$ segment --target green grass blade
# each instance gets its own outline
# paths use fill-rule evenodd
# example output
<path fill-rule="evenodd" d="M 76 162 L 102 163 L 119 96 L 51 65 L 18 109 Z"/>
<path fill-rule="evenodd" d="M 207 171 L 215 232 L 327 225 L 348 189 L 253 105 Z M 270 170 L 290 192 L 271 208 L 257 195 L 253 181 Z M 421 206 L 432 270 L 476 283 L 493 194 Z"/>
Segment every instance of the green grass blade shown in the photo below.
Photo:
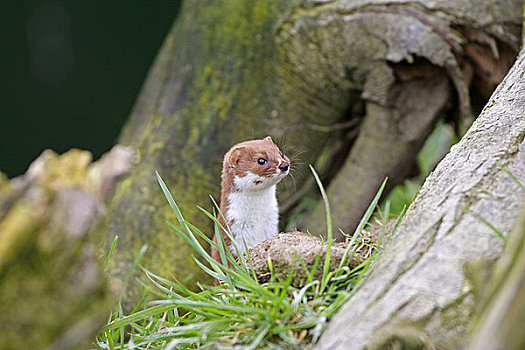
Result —
<path fill-rule="evenodd" d="M 331 248 L 333 243 L 332 240 L 333 233 L 332 232 L 332 223 L 329 203 L 328 198 L 320 179 L 318 175 L 312 165 L 309 166 L 312 172 L 316 182 L 319 188 L 324 202 L 326 215 L 327 231 L 327 246 L 324 263 L 322 280 L 320 290 L 322 292 L 326 286 L 328 282 L 328 278 L 330 266 L 331 252 Z"/>
<path fill-rule="evenodd" d="M 401 222 L 402 219 L 406 213 L 407 209 L 407 206 L 403 206 L 402 210 L 397 219 L 396 222 L 393 227 L 391 234 L 392 236 L 396 232 L 398 227 Z"/>
<path fill-rule="evenodd" d="M 471 214 L 486 225 L 488 227 L 500 238 L 506 243 L 507 241 L 507 237 L 505 237 L 501 231 L 496 228 L 493 224 L 483 217 L 477 213 L 476 212 L 470 211 Z"/>
<path fill-rule="evenodd" d="M 126 326 L 132 323 L 137 322 L 148 317 L 170 310 L 178 306 L 173 302 L 170 303 L 165 303 L 151 307 L 145 310 L 137 312 L 128 316 L 121 315 L 120 319 L 116 320 L 105 326 L 101 330 L 101 332 L 105 332 Z"/>
<path fill-rule="evenodd" d="M 270 327 L 267 323 L 266 325 L 257 331 L 251 344 L 245 349 L 250 350 L 258 348 L 261 343 L 264 339 L 265 337 L 268 333 Z"/>
<path fill-rule="evenodd" d="M 525 185 L 520 182 L 511 172 L 498 162 L 496 162 L 497 166 L 501 168 L 517 185 L 523 190 L 525 190 Z"/>
<path fill-rule="evenodd" d="M 228 262 L 233 265 L 237 264 L 236 263 L 235 259 L 231 253 L 229 249 L 226 248 L 224 237 L 222 233 L 224 232 L 228 232 L 219 222 L 216 217 L 204 209 L 200 207 L 198 207 L 205 215 L 212 220 L 217 228 L 215 230 L 216 236 L 218 239 L 216 244 L 211 240 L 208 239 L 211 245 L 213 245 L 219 252 L 221 256 L 221 260 L 224 266 Z M 232 239 L 232 237 L 229 238 Z M 212 259 L 210 255 L 211 260 Z"/>
<path fill-rule="evenodd" d="M 361 232 L 364 228 L 367 223 L 370 219 L 372 215 L 376 208 L 380 198 L 386 186 L 386 184 L 388 180 L 386 177 L 376 194 L 373 200 L 368 207 L 367 210 L 361 219 L 355 231 L 356 232 Z"/>
<path fill-rule="evenodd" d="M 119 300 L 119 302 L 123 300 L 122 299 L 124 295 L 128 285 L 130 279 L 136 268 L 139 264 L 143 257 L 147 249 L 147 244 L 144 244 L 141 248 L 137 256 L 134 260 L 133 264 L 126 277 L 123 284 Z"/>
<path fill-rule="evenodd" d="M 166 185 L 161 177 L 158 172 L 155 172 L 160 186 L 168 202 L 176 216 L 179 222 L 183 227 L 186 231 L 187 233 L 191 233 L 188 227 L 184 224 L 184 219 L 180 210 L 173 198 L 171 194 Z"/>
<path fill-rule="evenodd" d="M 356 228 L 352 237 L 352 241 L 347 248 L 339 265 L 339 268 L 346 264 L 347 262 L 346 260 L 348 255 L 348 251 L 353 248 L 352 246 L 356 239 L 362 231 L 374 212 L 388 180 L 386 177 L 376 194 L 372 202 L 371 202 Z"/>
<path fill-rule="evenodd" d="M 110 250 L 106 259 L 103 266 L 103 271 L 106 271 L 106 268 L 109 261 L 115 249 L 118 239 L 118 235 L 115 235 L 114 239 L 111 246 Z"/>

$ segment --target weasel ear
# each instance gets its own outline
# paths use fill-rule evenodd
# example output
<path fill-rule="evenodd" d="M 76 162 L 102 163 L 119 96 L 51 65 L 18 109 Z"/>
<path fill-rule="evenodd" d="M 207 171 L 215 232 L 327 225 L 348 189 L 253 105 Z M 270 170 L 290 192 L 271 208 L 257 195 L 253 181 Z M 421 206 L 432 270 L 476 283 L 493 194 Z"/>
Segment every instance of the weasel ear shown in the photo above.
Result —
<path fill-rule="evenodd" d="M 273 142 L 273 141 L 270 136 L 268 136 L 264 138 L 264 140 Z"/>
<path fill-rule="evenodd" d="M 244 151 L 245 147 L 237 147 L 232 150 L 231 151 L 229 156 L 228 163 L 233 166 L 235 166 L 238 164 L 241 157 L 242 152 Z"/>

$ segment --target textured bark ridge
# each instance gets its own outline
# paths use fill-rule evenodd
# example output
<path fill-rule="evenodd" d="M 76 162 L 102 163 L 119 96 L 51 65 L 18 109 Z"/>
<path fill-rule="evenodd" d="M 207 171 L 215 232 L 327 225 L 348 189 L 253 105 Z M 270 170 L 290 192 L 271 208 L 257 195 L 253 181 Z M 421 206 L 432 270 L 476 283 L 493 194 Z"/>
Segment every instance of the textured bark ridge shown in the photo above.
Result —
<path fill-rule="evenodd" d="M 113 304 L 105 279 L 101 273 L 102 262 L 97 251 L 104 233 L 100 223 L 105 214 L 105 203 L 119 178 L 128 172 L 135 156 L 131 149 L 117 146 L 100 160 L 91 165 L 91 153 L 84 151 L 72 150 L 60 156 L 48 149 L 32 163 L 25 175 L 15 178 L 10 181 L 0 175 L 0 349 L 55 349 L 88 348 L 93 334 L 103 323 Z"/>
<path fill-rule="evenodd" d="M 499 165 L 504 167 L 523 184 L 525 180 L 525 81 L 521 78 L 525 67 L 525 57 L 522 53 L 510 73 L 499 86 L 478 118 L 460 142 L 450 152 L 427 179 L 391 241 L 382 254 L 369 278 L 333 319 L 317 345 L 316 349 L 372 349 L 394 344 L 411 344 L 418 347 L 431 344 L 440 348 L 458 349 L 467 346 L 474 315 L 480 308 L 480 297 L 486 290 L 487 284 L 479 283 L 481 275 L 486 277 L 490 262 L 501 256 L 505 243 L 490 225 L 507 237 L 516 221 L 525 192 Z"/>
<path fill-rule="evenodd" d="M 119 233 L 121 247 L 111 271 L 123 279 L 141 246 L 147 241 L 149 248 L 142 262 L 149 269 L 164 276 L 174 275 L 183 278 L 192 272 L 197 280 L 203 279 L 186 246 L 164 223 L 173 217 L 156 183 L 154 171 L 159 171 L 174 194 L 187 220 L 211 235 L 212 227 L 196 206 L 212 209 L 208 195 L 218 198 L 222 155 L 235 143 L 270 135 L 292 160 L 293 182 L 286 180 L 278 188 L 284 223 L 291 213 L 304 209 L 299 200 L 316 190 L 307 166 L 314 163 L 326 185 L 333 208 L 334 233 L 340 227 L 351 233 L 386 175 L 390 177 L 389 185 L 393 186 L 408 176 L 420 147 L 442 112 L 459 110 L 463 116 L 470 115 L 469 91 L 484 100 L 509 66 L 520 43 L 521 0 L 494 1 L 424 0 L 405 2 L 381 0 L 295 1 L 265 0 L 216 0 L 206 2 L 186 1 L 153 66 L 130 118 L 122 132 L 120 142 L 138 149 L 140 163 L 122 184 L 111 205 L 108 241 Z M 316 235 L 325 233 L 323 206 L 317 205 L 309 219 L 298 228 Z"/>

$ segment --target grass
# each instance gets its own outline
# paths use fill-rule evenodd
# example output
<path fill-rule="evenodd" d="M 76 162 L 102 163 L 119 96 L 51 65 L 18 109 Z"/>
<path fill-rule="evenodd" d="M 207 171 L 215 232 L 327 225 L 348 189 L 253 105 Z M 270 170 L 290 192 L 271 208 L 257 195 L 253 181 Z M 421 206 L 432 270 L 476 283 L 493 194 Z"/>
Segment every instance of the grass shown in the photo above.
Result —
<path fill-rule="evenodd" d="M 329 271 L 328 264 L 332 242 L 330 207 L 324 190 L 313 167 L 313 175 L 319 187 L 326 209 L 328 251 L 323 262 L 319 255 L 315 264 L 307 274 L 309 278 L 303 287 L 297 288 L 291 285 L 291 277 L 283 281 L 271 277 L 269 282 L 262 284 L 257 281 L 250 259 L 237 264 L 230 252 L 224 249 L 224 240 L 216 216 L 201 209 L 214 223 L 220 238 L 216 245 L 220 253 L 222 262 L 218 263 L 211 258 L 200 242 L 214 243 L 202 232 L 185 220 L 170 192 L 158 174 L 159 183 L 174 213 L 178 224 L 167 224 L 188 243 L 195 253 L 195 259 L 202 269 L 222 282 L 221 286 L 199 284 L 200 291 L 194 292 L 185 286 L 184 281 L 168 280 L 140 266 L 140 260 L 146 249 L 145 245 L 133 264 L 134 268 L 140 268 L 152 284 L 144 287 L 143 298 L 131 312 L 125 314 L 119 303 L 94 341 L 93 347 L 100 349 L 191 349 L 195 348 L 228 349 L 255 349 L 260 348 L 283 349 L 308 349 L 317 341 L 330 319 L 355 292 L 364 281 L 381 252 L 375 248 L 371 257 L 356 268 L 350 269 L 347 262 L 351 261 L 356 251 L 348 248 L 336 271 Z M 421 183 L 448 149 L 453 140 L 450 132 L 442 123 L 438 125 L 418 157 L 422 179 L 410 180 L 395 188 L 376 212 L 378 202 L 385 185 L 383 184 L 352 236 L 348 237 L 350 247 L 359 247 L 351 243 L 362 240 L 360 236 L 375 211 L 374 219 L 385 223 L 391 216 L 401 213 L 394 227 L 394 232 L 406 207 L 413 199 Z M 521 188 L 525 188 L 507 169 L 498 164 Z M 104 265 L 106 266 L 116 246 L 116 236 Z M 316 269 L 322 269 L 322 277 L 317 280 L 313 278 Z M 505 239 L 492 224 L 480 217 L 499 236 Z M 156 300 L 146 303 L 146 295 L 153 295 Z M 381 231 L 378 247 L 385 232 Z M 128 282 L 133 270 L 127 276 L 125 286 Z"/>
<path fill-rule="evenodd" d="M 154 287 L 143 286 L 158 299 L 147 304 L 145 296 L 132 312 L 125 314 L 119 304 L 97 336 L 93 346 L 99 349 L 187 349 L 197 348 L 230 349 L 234 348 L 253 349 L 261 348 L 290 349 L 308 349 L 317 341 L 329 320 L 352 295 L 365 279 L 380 252 L 377 248 L 371 258 L 352 270 L 347 265 L 354 253 L 349 246 L 337 270 L 329 272 L 328 265 L 332 240 L 330 209 L 326 194 L 314 169 L 311 168 L 326 205 L 328 251 L 321 267 L 316 263 L 308 273 L 310 277 L 302 288 L 292 287 L 291 277 L 283 281 L 271 277 L 269 282 L 262 284 L 257 281 L 249 255 L 247 260 L 241 259 L 238 264 L 229 251 L 224 249 L 225 243 L 216 216 L 200 208 L 214 223 L 219 238 L 216 245 L 207 235 L 185 220 L 176 203 L 160 176 L 157 174 L 159 183 L 176 217 L 178 225 L 168 223 L 171 228 L 190 245 L 196 255 L 195 260 L 204 271 L 221 282 L 220 286 L 199 284 L 200 292 L 189 290 L 181 281 L 171 281 L 140 267 Z M 376 208 L 386 180 L 372 202 L 351 239 L 355 243 Z M 215 262 L 201 244 L 202 240 L 218 248 L 222 263 Z M 314 281 L 313 276 L 316 268 L 322 268 L 322 278 Z M 389 218 L 389 205 L 382 217 Z M 133 265 L 139 267 L 140 253 Z"/>

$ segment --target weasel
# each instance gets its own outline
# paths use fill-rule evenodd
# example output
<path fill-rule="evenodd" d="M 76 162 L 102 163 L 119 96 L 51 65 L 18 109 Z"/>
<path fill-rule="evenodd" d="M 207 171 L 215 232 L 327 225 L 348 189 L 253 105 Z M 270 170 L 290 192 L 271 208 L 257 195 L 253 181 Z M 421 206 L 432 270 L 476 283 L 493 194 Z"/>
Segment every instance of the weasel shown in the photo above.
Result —
<path fill-rule="evenodd" d="M 245 241 L 248 248 L 252 247 L 278 233 L 278 205 L 276 195 L 276 186 L 290 171 L 290 161 L 272 140 L 270 136 L 260 140 L 253 140 L 240 143 L 234 146 L 225 154 L 223 162 L 220 207 L 221 215 L 218 220 L 223 227 L 229 227 L 240 253 L 245 251 Z M 236 251 L 229 237 L 223 232 L 226 247 L 236 257 Z M 218 250 L 212 246 L 212 257 L 217 261 L 221 261 Z M 215 235 L 212 241 L 217 242 L 217 238 Z"/>

